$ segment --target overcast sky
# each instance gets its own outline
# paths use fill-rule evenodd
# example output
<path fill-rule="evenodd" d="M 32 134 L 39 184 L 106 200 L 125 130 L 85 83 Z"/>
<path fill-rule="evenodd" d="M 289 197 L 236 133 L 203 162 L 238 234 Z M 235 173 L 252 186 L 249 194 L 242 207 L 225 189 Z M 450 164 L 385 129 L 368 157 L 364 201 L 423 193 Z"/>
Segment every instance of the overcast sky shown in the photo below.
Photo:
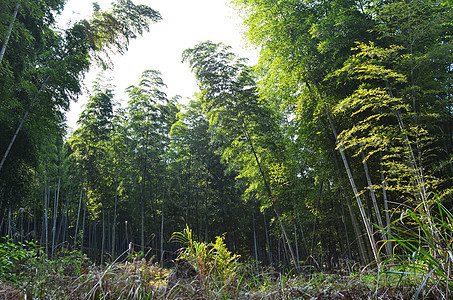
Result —
<path fill-rule="evenodd" d="M 196 81 L 187 64 L 181 64 L 181 55 L 184 50 L 193 46 L 199 42 L 209 40 L 216 42 L 222 42 L 233 47 L 233 51 L 244 57 L 250 58 L 250 64 L 255 64 L 257 60 L 257 51 L 251 47 L 247 47 L 242 35 L 243 30 L 235 11 L 231 7 L 229 0 L 134 0 L 136 4 L 145 4 L 161 13 L 163 20 L 151 26 L 150 32 L 132 41 L 128 51 L 124 56 L 114 56 L 114 69 L 111 73 L 114 80 L 116 100 L 123 103 L 127 101 L 124 91 L 128 86 L 137 83 L 142 72 L 147 69 L 159 70 L 168 88 L 166 92 L 169 98 L 180 94 L 186 102 L 197 90 Z M 66 6 L 60 22 L 66 24 L 91 15 L 93 0 L 69 0 Z M 87 93 L 79 97 L 78 103 L 71 103 L 71 110 L 68 116 L 68 125 L 74 129 L 78 118 L 88 97 Z M 85 82 L 86 87 L 90 88 L 99 70 L 92 70 L 87 76 Z M 104 11 L 109 7 L 112 0 L 97 0 Z"/>

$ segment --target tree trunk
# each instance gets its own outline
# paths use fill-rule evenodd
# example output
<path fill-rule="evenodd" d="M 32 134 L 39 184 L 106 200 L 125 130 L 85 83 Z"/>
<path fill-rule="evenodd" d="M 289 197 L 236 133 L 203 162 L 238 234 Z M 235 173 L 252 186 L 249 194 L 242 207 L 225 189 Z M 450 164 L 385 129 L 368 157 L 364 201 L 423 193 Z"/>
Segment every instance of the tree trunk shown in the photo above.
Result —
<path fill-rule="evenodd" d="M 272 193 L 266 177 L 262 168 L 256 152 L 253 145 L 252 141 L 244 125 L 244 132 L 248 142 L 250 146 L 256 162 L 258 166 L 260 173 L 261 176 L 264 182 L 269 199 L 273 200 L 272 199 Z M 281 218 L 279 213 L 275 205 L 273 205 L 273 209 L 276 215 L 277 220 L 280 225 L 281 229 L 291 255 L 291 258 L 296 268 L 296 272 L 298 272 L 297 263 L 296 258 L 285 229 L 282 222 L 281 223 Z"/>
<path fill-rule="evenodd" d="M 61 182 L 59 177 L 58 182 L 58 184 L 54 183 L 56 184 L 55 189 L 55 196 L 54 201 L 53 216 L 52 235 L 52 247 L 51 256 L 53 259 L 54 255 L 55 247 L 56 227 L 57 220 L 58 214 L 57 214 L 59 199 L 60 188 L 60 184 Z"/>
<path fill-rule="evenodd" d="M 80 194 L 78 210 L 76 222 L 75 232 L 74 237 L 74 248 L 76 248 L 77 242 L 78 233 L 79 221 L 80 214 L 82 205 L 83 189 L 84 185 L 84 181 L 82 181 L 81 189 L 80 190 Z"/>
<path fill-rule="evenodd" d="M 0 173 L 2 169 L 8 155 L 23 125 L 25 120 L 27 117 L 30 111 L 38 96 L 42 90 L 45 86 L 47 82 L 50 77 L 50 74 L 45 80 L 41 87 L 33 99 L 26 111 L 22 119 L 17 128 L 15 133 L 12 138 L 6 150 L 0 163 Z"/>
<path fill-rule="evenodd" d="M 350 259 L 352 258 L 350 245 L 350 241 L 347 227 L 346 222 L 346 218 L 344 208 L 343 198 L 341 194 L 340 197 L 340 202 L 342 213 L 342 222 L 344 226 L 346 241 L 346 246 L 348 254 L 348 258 Z"/>
<path fill-rule="evenodd" d="M 164 181 L 162 187 L 162 195 L 161 214 L 161 223 L 160 242 L 160 249 L 161 253 L 160 264 L 163 265 L 164 255 L 164 251 L 163 247 L 164 243 L 163 244 L 164 236 L 164 210 L 165 192 L 165 179 L 166 173 L 164 169 Z"/>
<path fill-rule="evenodd" d="M 297 260 L 297 264 L 299 264 L 300 260 L 299 252 L 298 241 L 297 229 L 296 218 L 293 219 L 294 223 L 294 230 L 295 246 L 296 256 Z"/>
<path fill-rule="evenodd" d="M 367 182 L 369 189 L 377 221 L 380 228 L 385 228 L 383 224 L 382 219 L 378 205 L 376 196 L 369 173 L 369 169 L 368 168 L 366 159 L 364 154 L 363 151 L 360 151 L 365 174 L 366 176 Z M 387 235 L 383 232 L 381 231 L 382 240 L 383 240 L 385 244 L 385 248 L 388 255 L 392 254 L 392 249 L 390 248 L 390 244 L 386 243 L 385 243 L 388 239 Z"/>
<path fill-rule="evenodd" d="M 351 204 L 351 202 L 348 195 L 341 197 L 341 199 L 346 199 L 346 201 L 351 220 L 355 236 L 358 244 L 360 260 L 364 264 L 368 263 L 367 255 L 365 249 L 365 243 L 364 243 L 359 225 Z M 338 159 L 337 153 L 332 150 L 333 155 L 336 168 L 341 182 L 343 182 L 343 178 L 342 174 L 340 170 L 340 165 Z M 343 195 L 347 194 L 344 189 L 343 185 L 340 186 L 341 194 Z M 348 249 L 350 248 L 348 244 Z"/>
<path fill-rule="evenodd" d="M 302 224 L 300 220 L 299 214 L 296 214 L 297 221 L 298 223 L 299 229 L 301 232 L 301 236 L 304 248 L 304 251 L 301 253 L 305 254 L 306 257 L 307 255 L 308 248 L 307 245 L 305 235 L 303 229 Z"/>
<path fill-rule="evenodd" d="M 57 241 L 61 241 L 64 245 L 66 241 L 66 236 L 68 225 L 67 227 L 68 219 L 68 200 L 70 196 L 71 192 L 72 182 L 70 182 L 70 184 L 66 194 L 66 197 L 64 209 L 63 209 L 58 231 L 57 237 Z"/>
<path fill-rule="evenodd" d="M 1 236 L 5 236 L 7 235 L 6 230 L 3 230 L 3 224 L 4 226 L 7 211 L 6 207 L 3 211 L 3 215 L 0 223 L 0 234 Z"/>
<path fill-rule="evenodd" d="M 118 191 L 118 178 L 116 175 L 115 184 L 115 189 L 114 208 L 113 216 L 112 233 L 112 248 L 111 248 L 113 259 L 117 258 L 116 257 L 116 247 L 115 249 L 116 243 L 116 236 L 117 216 L 117 211 Z"/>
<path fill-rule="evenodd" d="M 313 223 L 312 238 L 310 250 L 310 256 L 313 256 L 314 245 L 316 228 L 318 218 L 315 214 L 315 218 Z M 317 199 L 316 208 L 318 212 L 319 210 L 320 204 L 320 200 L 322 195 L 322 191 L 324 182 L 325 181 L 321 180 Z"/>
<path fill-rule="evenodd" d="M 104 208 L 102 208 L 102 236 L 101 247 L 101 251 L 100 264 L 102 265 L 104 264 L 104 260 L 105 244 L 105 215 Z"/>
<path fill-rule="evenodd" d="M 13 238 L 11 217 L 11 208 L 8 208 L 8 222 L 7 235 L 9 238 Z"/>
<path fill-rule="evenodd" d="M 252 213 L 252 217 L 253 233 L 254 249 L 255 263 L 257 266 L 258 260 L 257 241 L 256 233 L 255 220 L 254 213 Z"/>
<path fill-rule="evenodd" d="M 44 207 L 44 227 L 45 233 L 44 235 L 45 239 L 45 243 L 46 255 L 49 255 L 49 251 L 48 240 L 49 242 L 48 235 L 48 220 L 49 206 L 50 186 L 47 186 L 47 179 L 45 179 L 45 188 Z"/>
<path fill-rule="evenodd" d="M 367 216 L 363 205 L 351 171 L 342 145 L 339 145 L 339 151 L 343 162 L 352 188 L 362 217 L 362 220 L 365 226 L 367 233 L 368 238 L 372 249 L 375 260 L 378 260 L 379 258 L 377 246 L 374 238 L 370 222 Z M 338 136 L 336 131 L 332 120 L 330 114 L 326 108 L 326 112 L 331 128 L 332 132 L 337 143 L 338 143 Z"/>
<path fill-rule="evenodd" d="M 144 220 L 145 216 L 144 209 L 145 208 L 144 201 L 144 197 L 142 194 L 141 199 L 141 223 L 140 238 L 141 236 L 140 243 L 141 250 L 144 254 L 145 241 L 144 234 Z"/>
<path fill-rule="evenodd" d="M 264 224 L 266 239 L 266 246 L 268 254 L 269 259 L 269 263 L 271 267 L 273 264 L 272 250 L 270 240 L 267 226 L 267 222 L 265 212 L 263 212 Z"/>
<path fill-rule="evenodd" d="M 391 222 L 389 208 L 388 203 L 388 199 L 386 186 L 386 182 L 384 174 L 383 164 L 382 151 L 379 151 L 380 159 L 380 168 L 381 180 L 383 196 L 384 203 L 384 207 L 386 219 L 386 227 L 385 227 L 389 235 L 391 235 Z M 393 250 L 392 243 L 389 239 L 387 243 L 389 245 L 388 247 L 390 248 L 390 252 L 386 253 L 389 255 L 393 255 L 392 248 Z"/>
<path fill-rule="evenodd" d="M 83 205 L 83 211 L 82 224 L 81 237 L 80 235 L 81 240 L 80 245 L 81 252 L 83 252 L 84 248 L 84 244 L 85 230 L 86 210 L 87 210 L 86 201 L 85 201 L 81 204 Z M 86 200 L 87 195 L 85 193 L 85 200 Z"/>
<path fill-rule="evenodd" d="M 16 5 L 13 13 L 13 17 L 8 28 L 7 34 L 6 36 L 0 52 L 0 65 L 1 65 L 6 49 L 8 43 L 12 32 L 14 22 L 15 22 L 19 8 L 21 0 L 19 0 Z"/>

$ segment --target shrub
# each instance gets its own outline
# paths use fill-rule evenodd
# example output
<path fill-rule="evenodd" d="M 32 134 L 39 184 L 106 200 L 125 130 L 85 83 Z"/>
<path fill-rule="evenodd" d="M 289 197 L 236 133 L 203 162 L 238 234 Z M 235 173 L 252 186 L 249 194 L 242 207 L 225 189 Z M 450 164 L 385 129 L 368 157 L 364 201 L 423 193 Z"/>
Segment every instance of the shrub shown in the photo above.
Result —
<path fill-rule="evenodd" d="M 17 281 L 18 277 L 23 274 L 24 263 L 36 255 L 39 250 L 37 246 L 34 242 L 14 243 L 13 240 L 6 237 L 4 243 L 0 244 L 0 277 L 1 277 L 13 282 Z"/>
<path fill-rule="evenodd" d="M 199 287 L 203 296 L 221 298 L 228 294 L 230 298 L 237 288 L 239 278 L 237 270 L 240 265 L 239 260 L 240 256 L 232 253 L 228 250 L 224 242 L 225 236 L 217 236 L 214 242 L 208 243 L 198 242 L 193 239 L 191 228 L 187 227 L 181 232 L 174 232 L 170 240 L 184 244 L 178 256 L 177 261 L 187 260 L 195 269 Z"/>

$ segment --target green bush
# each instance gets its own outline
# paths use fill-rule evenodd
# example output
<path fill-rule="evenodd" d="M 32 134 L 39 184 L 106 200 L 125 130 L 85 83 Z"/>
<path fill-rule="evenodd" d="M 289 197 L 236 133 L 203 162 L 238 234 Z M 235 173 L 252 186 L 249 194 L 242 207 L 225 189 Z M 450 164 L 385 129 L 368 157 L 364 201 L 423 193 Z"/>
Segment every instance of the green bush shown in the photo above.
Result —
<path fill-rule="evenodd" d="M 39 250 L 38 246 L 33 242 L 26 242 L 22 243 L 20 242 L 14 243 L 12 239 L 7 236 L 4 242 L 0 244 L 0 277 L 15 282 L 24 272 L 24 266 L 27 261 L 35 256 Z"/>
<path fill-rule="evenodd" d="M 206 295 L 212 297 L 220 297 L 226 294 L 230 295 L 237 287 L 239 278 L 237 270 L 240 265 L 239 261 L 240 255 L 231 253 L 227 248 L 224 241 L 225 237 L 221 236 L 216 237 L 215 242 L 207 243 L 194 241 L 191 229 L 187 227 L 181 232 L 177 232 L 173 233 L 171 240 L 181 243 L 185 245 L 181 250 L 178 256 L 177 260 L 186 260 L 195 268 L 200 286 Z"/>

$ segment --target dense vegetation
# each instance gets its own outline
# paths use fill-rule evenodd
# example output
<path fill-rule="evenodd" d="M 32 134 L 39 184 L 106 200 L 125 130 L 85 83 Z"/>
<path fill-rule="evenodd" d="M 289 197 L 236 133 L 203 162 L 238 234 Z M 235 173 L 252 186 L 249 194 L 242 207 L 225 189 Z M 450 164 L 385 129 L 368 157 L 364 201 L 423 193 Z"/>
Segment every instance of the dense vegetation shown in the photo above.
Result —
<path fill-rule="evenodd" d="M 11 260 L 0 260 L 0 276 L 14 282 L 29 282 L 22 277 L 55 263 L 62 268 L 55 286 L 67 286 L 67 280 L 80 280 L 80 288 L 36 297 L 60 297 L 73 293 L 73 297 L 165 297 L 213 298 L 312 297 L 339 278 L 314 275 L 320 272 L 353 274 L 367 265 L 372 275 L 368 282 L 340 284 L 334 293 L 324 289 L 325 295 L 358 297 L 385 294 L 378 286 L 392 286 L 394 297 L 411 295 L 449 298 L 451 291 L 453 180 L 453 104 L 452 100 L 453 22 L 452 1 L 258 0 L 233 1 L 244 21 L 248 40 L 261 50 L 259 64 L 252 67 L 225 44 L 204 41 L 183 52 L 182 57 L 197 78 L 200 90 L 186 106 L 165 94 L 165 85 L 158 70 L 144 70 L 141 77 L 127 89 L 128 103 L 120 108 L 115 102 L 114 91 L 101 77 L 94 84 L 93 92 L 78 122 L 79 128 L 67 136 L 64 116 L 71 101 L 81 94 L 81 81 L 91 65 L 112 66 L 108 54 L 127 51 L 129 41 L 147 31 L 162 17 L 146 5 L 135 5 L 129 0 L 119 0 L 108 12 L 95 5 L 92 17 L 63 30 L 56 27 L 55 16 L 64 8 L 64 0 L 8 0 L 0 2 L 0 139 L 0 236 L 6 237 L 0 250 Z M 171 266 L 179 252 L 179 263 L 186 263 L 187 286 L 178 288 L 178 269 L 170 276 L 161 268 Z M 20 286 L 29 293 L 41 291 L 38 279 Z M 116 293 L 101 283 L 122 283 Z M 85 258 L 105 268 L 90 267 Z M 129 277 L 144 285 L 130 286 Z"/>

